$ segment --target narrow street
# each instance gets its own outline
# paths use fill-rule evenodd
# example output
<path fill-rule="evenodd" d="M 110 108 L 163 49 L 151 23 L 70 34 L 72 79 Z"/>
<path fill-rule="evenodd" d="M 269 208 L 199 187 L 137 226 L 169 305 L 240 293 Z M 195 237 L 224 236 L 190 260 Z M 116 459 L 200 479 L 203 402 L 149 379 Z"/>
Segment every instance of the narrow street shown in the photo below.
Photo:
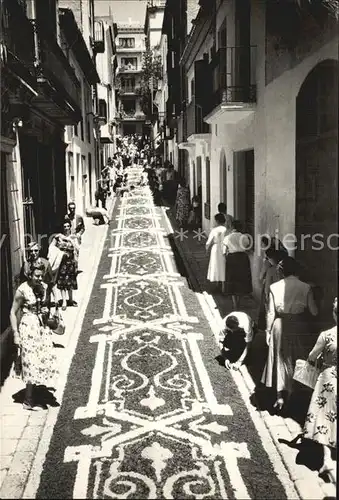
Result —
<path fill-rule="evenodd" d="M 35 498 L 193 498 L 299 498 L 269 437 L 252 417 L 240 389 L 230 374 L 214 360 L 218 350 L 201 300 L 188 288 L 184 278 L 178 274 L 167 238 L 167 221 L 161 208 L 155 207 L 148 188 L 139 188 L 131 197 L 123 198 L 116 203 L 94 284 L 69 372 L 60 409 L 51 408 L 36 456 L 26 497 L 31 497 L 36 492 L 28 490 L 34 484 L 38 487 Z"/>

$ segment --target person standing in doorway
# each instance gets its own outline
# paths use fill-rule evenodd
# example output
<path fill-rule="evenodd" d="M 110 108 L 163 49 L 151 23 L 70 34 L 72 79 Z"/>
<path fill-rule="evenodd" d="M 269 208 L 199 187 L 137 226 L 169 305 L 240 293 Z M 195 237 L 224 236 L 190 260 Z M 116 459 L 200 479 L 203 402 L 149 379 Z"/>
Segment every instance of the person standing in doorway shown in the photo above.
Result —
<path fill-rule="evenodd" d="M 85 227 L 84 220 L 82 216 L 78 214 L 76 214 L 76 205 L 73 201 L 68 204 L 68 212 L 65 216 L 64 218 L 64 222 L 69 222 L 71 226 L 71 233 L 76 235 L 78 240 L 79 245 L 81 244 L 82 236 L 85 231 Z"/>

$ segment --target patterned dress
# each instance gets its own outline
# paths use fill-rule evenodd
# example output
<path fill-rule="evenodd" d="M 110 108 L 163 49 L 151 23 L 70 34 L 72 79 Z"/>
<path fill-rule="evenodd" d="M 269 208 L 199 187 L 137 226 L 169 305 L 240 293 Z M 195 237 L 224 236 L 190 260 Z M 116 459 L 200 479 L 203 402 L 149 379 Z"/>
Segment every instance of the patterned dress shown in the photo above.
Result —
<path fill-rule="evenodd" d="M 69 238 L 64 237 L 58 244 L 58 248 L 64 252 L 64 256 L 62 259 L 59 269 L 57 279 L 57 288 L 61 290 L 77 290 L 78 287 L 77 282 L 77 273 L 78 269 L 77 260 L 77 250 L 74 242 Z"/>
<path fill-rule="evenodd" d="M 190 207 L 190 192 L 188 187 L 184 187 L 180 186 L 177 191 L 176 204 L 176 212 L 175 217 L 180 227 L 184 227 L 187 224 L 189 215 Z"/>
<path fill-rule="evenodd" d="M 331 447 L 336 447 L 337 443 L 337 326 L 320 334 L 319 339 L 323 345 L 323 366 L 314 390 L 306 418 L 303 434 L 303 437 Z"/>
<path fill-rule="evenodd" d="M 18 329 L 21 348 L 22 366 L 22 377 L 24 382 L 39 385 L 53 386 L 53 382 L 57 374 L 56 367 L 56 358 L 54 351 L 51 330 L 43 325 L 41 314 L 38 314 L 38 308 L 37 299 L 29 283 L 25 282 L 17 288 L 17 293 L 21 295 L 22 301 L 22 309 L 21 307 L 22 317 Z M 43 283 L 45 294 L 47 286 Z"/>

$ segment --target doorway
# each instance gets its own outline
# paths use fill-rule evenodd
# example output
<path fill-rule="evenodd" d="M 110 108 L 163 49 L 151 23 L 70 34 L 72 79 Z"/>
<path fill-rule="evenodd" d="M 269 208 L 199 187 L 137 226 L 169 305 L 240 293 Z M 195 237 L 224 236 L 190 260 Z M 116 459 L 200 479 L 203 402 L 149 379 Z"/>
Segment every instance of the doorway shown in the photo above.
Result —
<path fill-rule="evenodd" d="M 338 61 L 327 60 L 317 65 L 306 78 L 300 89 L 296 102 L 296 207 L 295 222 L 298 245 L 296 257 L 307 269 L 308 279 L 320 288 L 323 299 L 324 312 L 330 319 L 333 299 L 337 294 L 337 252 L 333 247 L 338 246 L 337 228 L 338 220 L 337 195 L 338 185 Z"/>
<path fill-rule="evenodd" d="M 254 238 L 255 208 L 255 174 L 254 149 L 239 151 L 234 153 L 234 166 L 235 170 L 234 187 L 235 216 L 242 224 L 244 230 Z"/>
<path fill-rule="evenodd" d="M 1 328 L 0 333 L 4 332 L 9 324 L 9 314 L 12 303 L 12 284 L 11 261 L 10 232 L 10 227 L 8 209 L 8 193 L 7 174 L 6 170 L 7 166 L 7 153 L 1 152 L 1 239 L 2 237 L 1 246 L 1 324 Z"/>
<path fill-rule="evenodd" d="M 202 184 L 202 160 L 201 156 L 198 156 L 196 159 L 196 168 L 197 172 L 196 181 L 196 185 L 195 189 L 197 194 L 199 193 L 199 190 Z"/>

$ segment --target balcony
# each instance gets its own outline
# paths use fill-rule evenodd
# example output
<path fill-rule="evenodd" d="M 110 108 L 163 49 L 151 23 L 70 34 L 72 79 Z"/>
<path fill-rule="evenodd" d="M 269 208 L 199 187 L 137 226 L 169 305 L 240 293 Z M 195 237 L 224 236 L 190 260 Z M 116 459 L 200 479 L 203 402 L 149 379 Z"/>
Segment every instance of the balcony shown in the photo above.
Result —
<path fill-rule="evenodd" d="M 33 99 L 33 105 L 54 120 L 58 121 L 62 125 L 68 125 L 77 124 L 81 118 L 81 86 L 67 58 L 58 44 L 54 35 L 47 32 L 35 19 L 31 21 L 34 29 L 36 45 L 35 48 L 35 62 L 37 78 L 39 89 L 39 95 Z"/>
<path fill-rule="evenodd" d="M 213 74 L 214 90 L 206 110 L 206 121 L 209 123 L 217 117 L 222 115 L 225 123 L 233 124 L 252 114 L 255 110 L 256 106 L 256 79 L 255 75 L 256 67 L 256 46 L 247 46 L 245 47 L 230 47 L 220 48 L 216 53 L 210 64 L 211 70 Z"/>
<path fill-rule="evenodd" d="M 123 111 L 118 112 L 117 120 L 120 121 L 143 121 L 146 119 L 146 115 L 141 111 L 131 110 L 126 110 L 128 111 L 123 110 Z"/>
<path fill-rule="evenodd" d="M 203 105 L 198 104 L 197 100 L 194 96 L 191 102 L 187 105 L 186 112 L 186 132 L 188 138 L 195 134 L 204 134 L 209 133 L 209 125 L 203 121 Z"/>
<path fill-rule="evenodd" d="M 26 16 L 24 9 L 16 0 L 4 0 L 3 7 L 3 20 L 2 41 L 6 48 L 6 53 L 5 66 L 11 73 L 18 77 L 35 90 L 37 86 L 34 65 L 35 50 L 34 47 L 34 31 L 31 22 Z"/>
<path fill-rule="evenodd" d="M 166 122 L 168 127 L 172 129 L 173 129 L 176 127 L 177 123 L 177 121 L 175 113 L 174 105 L 171 99 L 168 99 L 166 103 Z"/>
<path fill-rule="evenodd" d="M 137 94 L 137 93 L 140 88 L 140 86 L 136 85 L 132 86 L 128 86 L 122 87 L 119 89 L 119 94 L 122 95 L 133 95 Z"/>
<path fill-rule="evenodd" d="M 131 73 L 140 72 L 141 70 L 142 69 L 138 69 L 137 65 L 129 64 L 127 65 L 123 65 L 119 66 L 117 72 L 120 73 Z"/>
<path fill-rule="evenodd" d="M 94 24 L 94 33 L 93 48 L 93 52 L 96 54 L 105 52 L 105 44 L 104 29 L 103 22 L 98 20 L 96 20 Z"/>

